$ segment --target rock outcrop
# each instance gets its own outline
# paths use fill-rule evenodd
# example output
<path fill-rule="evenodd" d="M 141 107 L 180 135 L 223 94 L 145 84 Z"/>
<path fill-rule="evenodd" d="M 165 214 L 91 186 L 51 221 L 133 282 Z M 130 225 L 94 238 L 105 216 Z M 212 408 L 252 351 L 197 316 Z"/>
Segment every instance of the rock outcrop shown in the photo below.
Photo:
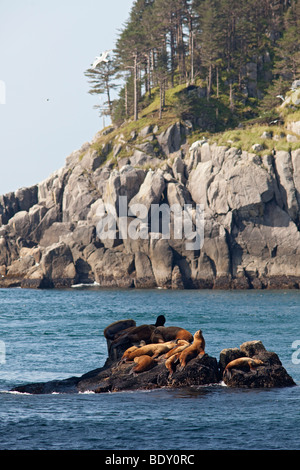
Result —
<path fill-rule="evenodd" d="M 251 288 L 300 288 L 300 150 L 275 152 L 262 156 L 245 152 L 233 147 L 223 147 L 201 140 L 188 145 L 186 138 L 190 130 L 186 123 L 177 123 L 164 130 L 147 128 L 139 134 L 139 143 L 127 143 L 119 136 L 95 147 L 106 132 L 99 133 L 92 143 L 86 143 L 66 159 L 66 165 L 38 185 L 0 197 L 0 287 L 16 286 L 40 288 L 51 287 L 68 287 L 80 283 L 97 283 L 103 287 L 218 288 L 246 289 Z M 184 232 L 177 237 L 174 211 L 162 213 L 169 207 L 189 208 L 182 212 L 189 224 L 191 233 L 195 233 L 197 208 L 201 206 L 204 210 L 202 245 L 192 244 L 189 235 Z M 116 144 L 127 149 L 128 159 L 120 150 L 112 160 L 105 157 Z M 110 222 L 113 236 L 108 236 L 104 229 Z M 137 158 L 137 147 L 143 154 L 143 159 Z M 141 203 L 147 212 L 138 212 Z M 163 224 L 167 213 L 170 224 Z M 109 219 L 110 211 L 114 212 L 114 220 Z M 152 224 L 157 214 L 158 223 Z"/>
<path fill-rule="evenodd" d="M 224 382 L 228 387 L 243 388 L 261 388 L 284 387 L 295 385 L 294 381 L 284 368 L 277 354 L 274 352 L 267 351 L 261 341 L 250 341 L 244 343 L 238 348 L 225 349 L 221 351 L 219 363 L 220 373 L 223 377 Z M 252 369 L 247 365 L 241 364 L 231 369 L 229 373 L 224 372 L 226 366 L 236 359 L 245 358 L 245 357 L 261 361 L 262 363 Z"/>
<path fill-rule="evenodd" d="M 276 353 L 267 351 L 260 341 L 251 341 L 243 344 L 238 348 L 221 350 L 219 361 L 205 353 L 189 359 L 184 368 L 174 362 L 175 366 L 171 372 L 166 366 L 166 355 L 162 353 L 153 359 L 150 353 L 142 358 L 148 357 L 150 365 L 140 372 L 133 371 L 136 364 L 133 359 L 129 359 L 126 363 L 123 359 L 123 353 L 134 345 L 138 350 L 141 346 L 138 342 L 132 341 L 127 336 L 123 342 L 118 342 L 119 335 L 135 329 L 135 322 L 131 320 L 124 320 L 113 324 L 106 328 L 104 332 L 107 341 L 108 357 L 104 366 L 89 372 L 79 377 L 72 377 L 62 380 L 58 380 L 42 383 L 31 383 L 15 387 L 13 391 L 21 393 L 42 394 L 57 393 L 80 393 L 89 392 L 100 393 L 139 390 L 149 390 L 163 387 L 168 388 L 176 388 L 220 384 L 222 380 L 228 387 L 243 388 L 258 388 L 287 387 L 295 385 L 293 380 L 282 365 Z M 224 369 L 230 361 L 245 356 L 249 358 L 261 359 L 264 364 L 249 372 L 249 367 L 239 366 L 231 369 L 229 374 L 224 374 Z M 118 347 L 113 347 L 116 340 Z M 148 339 L 147 344 L 152 342 Z M 174 342 L 174 347 L 178 346 Z"/>

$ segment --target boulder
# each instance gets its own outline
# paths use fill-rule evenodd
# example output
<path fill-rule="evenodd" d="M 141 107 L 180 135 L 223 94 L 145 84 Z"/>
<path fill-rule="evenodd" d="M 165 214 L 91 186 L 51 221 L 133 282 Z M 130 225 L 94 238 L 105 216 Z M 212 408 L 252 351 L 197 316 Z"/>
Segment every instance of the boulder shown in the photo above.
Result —
<path fill-rule="evenodd" d="M 207 204 L 207 190 L 214 178 L 213 171 L 213 166 L 211 160 L 206 162 L 202 162 L 198 163 L 196 169 L 191 171 L 188 182 L 188 188 L 192 198 L 194 202 L 198 204 L 203 204 L 206 208 Z"/>
<path fill-rule="evenodd" d="M 294 151 L 293 150 L 291 154 L 292 158 L 293 172 L 293 176 L 296 194 L 299 208 L 300 206 L 300 149 Z"/>
<path fill-rule="evenodd" d="M 294 172 L 292 157 L 290 153 L 285 151 L 280 151 L 276 153 L 275 160 L 276 170 L 278 177 L 278 182 L 279 188 L 284 205 L 285 210 L 287 211 L 291 218 L 295 221 L 299 220 L 299 207 L 293 174 Z"/>
<path fill-rule="evenodd" d="M 283 366 L 277 354 L 273 352 L 267 351 L 261 341 L 249 341 L 244 343 L 238 348 L 229 349 L 221 351 L 219 363 L 224 382 L 228 387 L 241 388 L 261 388 L 286 387 L 296 385 L 292 378 L 287 372 Z M 223 372 L 226 366 L 233 360 L 243 357 L 257 359 L 263 362 L 263 364 L 255 367 L 252 371 L 247 365 L 242 364 L 231 369 L 229 373 Z"/>
<path fill-rule="evenodd" d="M 154 170 L 156 171 L 149 170 L 145 178 L 136 195 L 131 199 L 129 204 L 129 208 L 134 204 L 143 204 L 147 209 L 148 212 L 152 204 L 159 204 L 162 194 L 165 188 L 165 180 L 163 176 L 163 171 L 160 169 Z"/>
<path fill-rule="evenodd" d="M 80 162 L 81 166 L 87 170 L 92 172 L 99 168 L 105 160 L 105 148 L 103 148 L 103 153 L 98 151 L 99 150 L 92 149 L 90 148 L 84 155 Z"/>
<path fill-rule="evenodd" d="M 19 210 L 18 205 L 18 203 L 14 193 L 12 192 L 5 195 L 1 196 L 0 197 L 0 226 L 2 225 L 6 225 L 11 217 L 13 217 L 18 210 Z"/>
<path fill-rule="evenodd" d="M 182 275 L 180 269 L 178 265 L 175 265 L 172 271 L 171 287 L 173 290 L 176 289 L 184 289 L 184 283 Z"/>
<path fill-rule="evenodd" d="M 287 129 L 291 131 L 295 134 L 300 135 L 300 121 L 293 121 L 295 122 L 291 122 L 287 123 Z"/>
<path fill-rule="evenodd" d="M 54 244 L 60 242 L 61 237 L 65 237 L 71 233 L 74 227 L 74 225 L 68 222 L 54 222 L 50 227 L 45 230 L 39 243 L 42 246 L 46 247 Z"/>
<path fill-rule="evenodd" d="M 64 188 L 70 174 L 69 170 L 65 166 L 52 174 L 46 179 L 38 184 L 38 204 L 41 204 L 48 208 L 50 208 L 57 204 L 61 204 Z"/>
<path fill-rule="evenodd" d="M 63 242 L 59 242 L 54 244 L 50 246 L 44 251 L 40 264 L 42 271 L 44 275 L 51 283 L 53 287 L 69 287 L 75 283 L 76 283 L 76 271 L 72 254 L 70 247 Z"/>
<path fill-rule="evenodd" d="M 181 132 L 181 125 L 179 122 L 172 125 L 167 129 L 163 132 L 161 134 L 157 135 L 157 139 L 161 147 L 164 154 L 168 156 L 173 153 L 178 151 L 183 143 L 184 143 L 184 139 Z"/>
<path fill-rule="evenodd" d="M 145 253 L 139 251 L 135 253 L 135 264 L 136 274 L 135 283 L 135 287 L 148 288 L 153 288 L 157 286 L 150 259 Z"/>
<path fill-rule="evenodd" d="M 135 270 L 134 258 L 134 254 L 127 254 L 117 249 L 106 249 L 100 259 L 96 259 L 94 268 L 95 280 L 101 287 L 127 288 L 134 287 L 134 278 L 133 274 Z"/>
<path fill-rule="evenodd" d="M 174 160 L 172 167 L 172 169 L 174 176 L 180 183 L 185 184 L 186 180 L 186 168 L 185 164 L 183 160 L 180 156 L 177 156 Z"/>
<path fill-rule="evenodd" d="M 106 183 L 106 187 L 103 196 L 103 200 L 104 204 L 107 208 L 111 205 L 115 210 L 117 215 L 119 215 L 119 196 L 127 196 L 127 203 L 137 194 L 139 190 L 145 179 L 146 173 L 144 170 L 134 168 L 130 165 L 125 165 L 120 171 L 114 170 L 111 174 L 109 178 Z"/>
<path fill-rule="evenodd" d="M 69 177 L 64 189 L 62 201 L 62 222 L 77 222 L 80 220 L 86 220 L 87 214 L 92 204 L 99 198 L 99 194 L 88 174 L 78 165 L 73 170 Z"/>
<path fill-rule="evenodd" d="M 173 258 L 173 252 L 171 248 L 167 239 L 150 239 L 150 256 L 151 263 L 157 286 L 163 288 L 170 288 L 172 284 Z"/>
<path fill-rule="evenodd" d="M 34 184 L 34 186 L 26 188 L 22 188 L 18 189 L 15 193 L 12 192 L 0 197 L 0 226 L 7 224 L 11 217 L 13 217 L 16 213 L 20 211 L 24 211 L 28 212 L 30 208 L 36 204 L 38 199 L 38 186 Z"/>
<path fill-rule="evenodd" d="M 183 208 L 185 204 L 191 204 L 192 206 L 193 202 L 191 196 L 188 190 L 185 185 L 175 182 L 169 182 L 167 185 L 167 197 L 168 203 L 170 207 L 177 205 L 181 206 Z"/>

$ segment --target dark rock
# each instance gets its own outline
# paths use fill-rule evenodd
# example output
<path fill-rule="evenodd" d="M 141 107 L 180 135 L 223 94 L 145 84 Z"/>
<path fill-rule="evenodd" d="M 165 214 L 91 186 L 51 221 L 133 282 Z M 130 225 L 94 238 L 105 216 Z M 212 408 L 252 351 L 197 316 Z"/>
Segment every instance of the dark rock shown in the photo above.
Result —
<path fill-rule="evenodd" d="M 201 355 L 189 361 L 183 369 L 178 365 L 171 375 L 165 364 L 165 354 L 156 358 L 149 369 L 139 373 L 134 373 L 133 368 L 136 364 L 134 361 L 124 362 L 120 359 L 127 348 L 138 344 L 131 341 L 127 335 L 124 341 L 116 348 L 112 347 L 114 343 L 122 334 L 151 327 L 155 328 L 155 325 L 142 325 L 137 328 L 134 320 L 128 319 L 115 322 L 105 328 L 104 333 L 107 343 L 108 357 L 103 367 L 91 371 L 79 377 L 73 377 L 63 380 L 55 380 L 50 382 L 25 384 L 12 389 L 21 393 L 41 394 L 54 393 L 75 393 L 91 391 L 97 393 L 124 391 L 156 389 L 162 387 L 170 387 L 175 388 L 206 385 L 219 383 L 222 378 L 227 386 L 241 388 L 265 388 L 294 386 L 294 382 L 283 367 L 276 353 L 267 351 L 261 341 L 251 341 L 244 343 L 238 348 L 225 349 L 221 351 L 219 363 L 207 354 Z M 262 360 L 264 364 L 259 366 L 253 371 L 249 371 L 247 367 L 230 369 L 230 374 L 223 374 L 226 365 L 233 360 L 245 356 Z"/>
<path fill-rule="evenodd" d="M 247 357 L 263 361 L 263 364 L 256 367 L 252 370 L 247 366 L 240 366 L 230 369 L 230 374 L 223 374 L 224 383 L 229 387 L 242 388 L 261 388 L 286 387 L 296 385 L 292 378 L 285 369 L 276 353 L 267 351 L 261 341 L 250 341 L 242 344 L 238 350 L 238 348 L 223 350 L 220 354 L 219 368 L 222 374 L 225 367 L 233 360 L 242 357 Z"/>
<path fill-rule="evenodd" d="M 137 374 L 132 373 L 134 362 L 124 363 L 114 362 L 114 363 L 92 371 L 80 377 L 74 377 L 59 381 L 52 381 L 44 383 L 33 383 L 16 387 L 12 390 L 22 393 L 42 394 L 53 393 L 76 393 L 90 391 L 98 393 L 124 391 L 156 389 L 162 387 L 170 387 L 175 388 L 199 385 L 207 385 L 213 383 L 217 383 L 219 378 L 216 359 L 205 354 L 201 359 L 197 358 L 190 361 L 183 371 L 175 372 L 171 378 L 169 378 L 169 372 L 166 368 L 163 361 L 158 363 L 150 370 Z"/>

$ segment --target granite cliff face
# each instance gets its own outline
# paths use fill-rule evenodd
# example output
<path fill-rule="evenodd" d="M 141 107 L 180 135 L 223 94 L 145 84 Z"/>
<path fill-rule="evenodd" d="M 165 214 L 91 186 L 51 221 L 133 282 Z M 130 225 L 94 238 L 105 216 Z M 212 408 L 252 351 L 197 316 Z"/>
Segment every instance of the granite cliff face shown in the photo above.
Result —
<path fill-rule="evenodd" d="M 96 283 L 103 287 L 174 288 L 300 288 L 300 150 L 288 151 L 274 151 L 268 155 L 260 156 L 257 152 L 249 153 L 233 147 L 218 146 L 204 140 L 188 144 L 187 139 L 190 132 L 189 122 L 178 122 L 163 131 L 158 128 L 145 127 L 139 134 L 132 132 L 130 141 L 125 141 L 121 133 L 109 139 L 110 128 L 98 133 L 92 142 L 85 144 L 67 158 L 65 166 L 37 185 L 0 197 L 0 287 L 18 286 L 35 288 L 66 287 L 82 283 Z M 191 221 L 195 226 L 195 208 L 198 203 L 204 206 L 204 242 L 201 249 L 187 250 L 187 239 L 163 238 L 161 224 L 157 227 L 155 237 L 140 238 L 124 237 L 122 230 L 137 219 L 133 212 L 124 220 L 120 206 L 120 196 L 127 197 L 128 209 L 139 202 L 149 209 L 154 204 L 180 205 L 189 204 Z M 97 228 L 105 218 L 109 207 L 116 210 L 116 238 L 100 239 Z M 103 134 L 107 140 L 101 145 Z"/>

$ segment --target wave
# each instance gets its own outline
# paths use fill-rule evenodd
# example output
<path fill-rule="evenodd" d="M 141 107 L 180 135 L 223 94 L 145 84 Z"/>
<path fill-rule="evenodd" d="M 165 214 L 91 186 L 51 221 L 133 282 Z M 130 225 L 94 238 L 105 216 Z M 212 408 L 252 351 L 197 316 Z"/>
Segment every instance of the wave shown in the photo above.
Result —
<path fill-rule="evenodd" d="M 90 287 L 88 288 L 93 287 L 100 287 L 100 284 L 96 282 L 92 283 L 85 283 L 75 284 L 70 287 L 75 288 L 85 288 Z"/>

